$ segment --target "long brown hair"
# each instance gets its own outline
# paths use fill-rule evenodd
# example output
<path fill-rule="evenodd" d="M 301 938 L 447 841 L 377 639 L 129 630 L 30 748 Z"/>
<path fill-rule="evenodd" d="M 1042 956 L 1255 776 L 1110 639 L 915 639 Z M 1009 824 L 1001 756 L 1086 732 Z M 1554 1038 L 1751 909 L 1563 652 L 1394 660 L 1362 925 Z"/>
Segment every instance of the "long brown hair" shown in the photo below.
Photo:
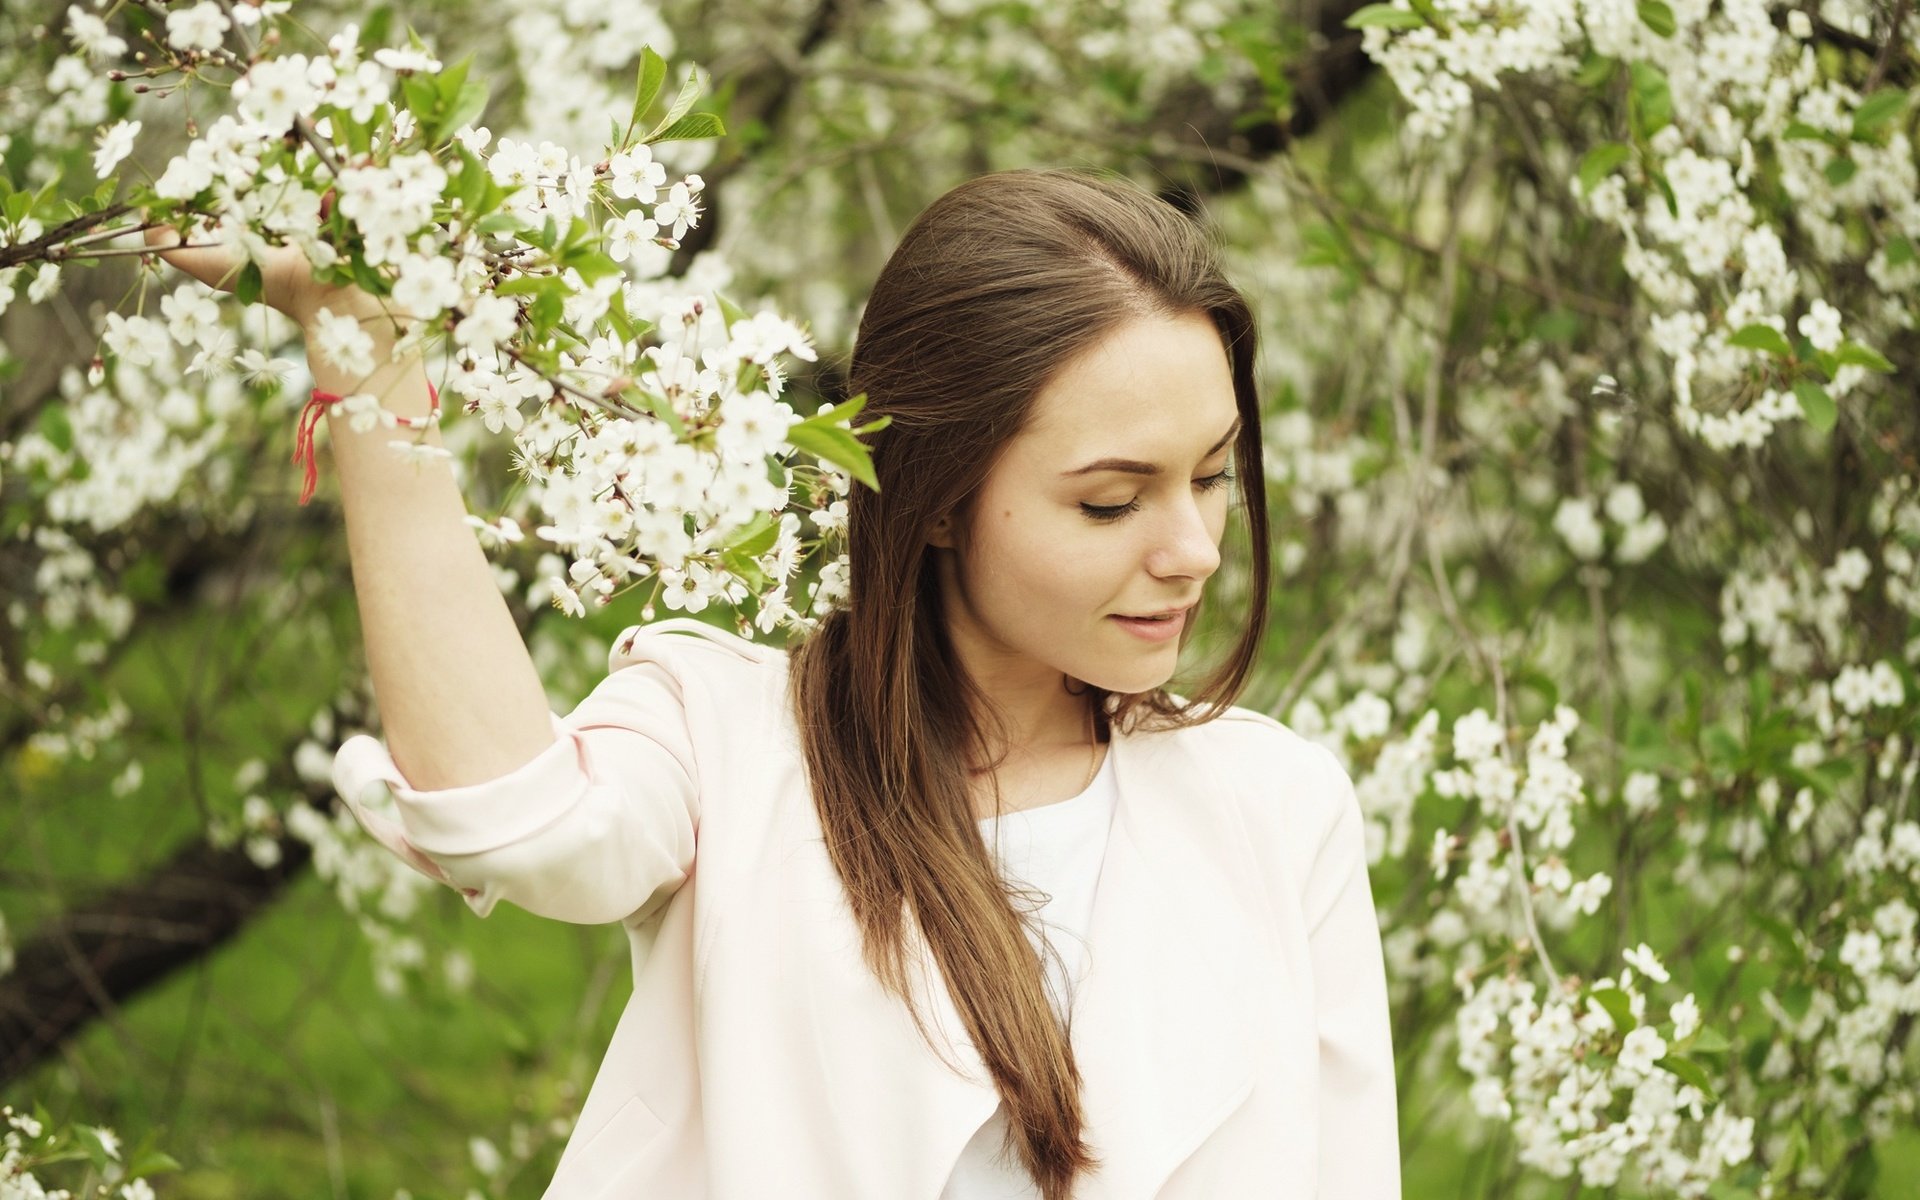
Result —
<path fill-rule="evenodd" d="M 1087 1143 L 1070 1032 L 1056 1022 L 1015 885 L 1002 883 L 973 816 L 966 767 L 990 757 L 982 719 L 991 706 L 958 662 L 948 636 L 928 535 L 938 516 L 962 513 L 1006 444 L 1024 427 L 1043 384 L 1071 359 L 1135 317 L 1206 314 L 1218 330 L 1228 357 L 1242 425 L 1234 451 L 1251 559 L 1249 620 L 1228 657 L 1184 704 L 1164 689 L 1124 695 L 1085 685 L 1096 719 L 1123 729 L 1200 724 L 1231 703 L 1246 682 L 1264 633 L 1269 572 L 1259 416 L 1254 380 L 1256 331 L 1246 299 L 1225 279 L 1209 233 L 1176 208 L 1121 178 L 1066 169 L 1027 169 L 979 176 L 946 192 L 911 223 L 872 288 L 851 354 L 849 390 L 869 396 L 865 416 L 891 416 L 872 444 L 879 491 L 855 487 L 848 502 L 849 599 L 792 649 L 791 696 L 824 838 L 863 936 L 863 957 L 887 989 L 904 1000 L 924 1038 L 934 1041 L 912 997 L 907 960 L 908 916 L 927 946 L 1005 1105 L 1009 1142 L 1048 1200 L 1066 1200 L 1076 1177 L 1099 1166 Z"/>

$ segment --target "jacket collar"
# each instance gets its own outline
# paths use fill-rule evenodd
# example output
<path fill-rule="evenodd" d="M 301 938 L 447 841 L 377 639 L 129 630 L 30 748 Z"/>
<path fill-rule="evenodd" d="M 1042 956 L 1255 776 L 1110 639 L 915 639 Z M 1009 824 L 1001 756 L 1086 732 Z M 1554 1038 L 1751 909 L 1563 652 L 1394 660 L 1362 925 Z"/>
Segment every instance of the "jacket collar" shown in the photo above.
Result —
<path fill-rule="evenodd" d="M 1252 1092 L 1255 1066 L 1252 988 L 1245 975 L 1246 922 L 1223 880 L 1221 856 L 1245 838 L 1227 793 L 1190 739 L 1165 732 L 1124 733 L 1116 727 L 1108 745 L 1119 795 L 1091 915 L 1089 974 L 1073 992 L 1070 1026 L 1088 1119 L 1087 1138 L 1104 1165 L 1075 1194 L 1088 1200 L 1152 1197 L 1173 1172 Z M 955 1078 L 931 1051 L 923 1056 L 925 1069 L 949 1075 L 942 1121 L 952 1120 L 955 1152 L 992 1113 L 999 1098 L 943 984 L 933 979 L 922 993 L 925 1010 L 968 1078 Z"/>

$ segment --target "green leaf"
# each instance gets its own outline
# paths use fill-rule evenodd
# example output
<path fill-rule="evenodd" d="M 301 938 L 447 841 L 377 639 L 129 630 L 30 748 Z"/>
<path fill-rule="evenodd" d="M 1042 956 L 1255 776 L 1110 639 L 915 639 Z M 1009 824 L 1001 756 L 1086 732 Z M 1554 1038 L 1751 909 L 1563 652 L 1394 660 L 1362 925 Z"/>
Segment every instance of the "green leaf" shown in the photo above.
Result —
<path fill-rule="evenodd" d="M 1833 136 L 1827 132 L 1800 121 L 1789 122 L 1781 136 L 1783 140 L 1802 140 L 1829 141 Z"/>
<path fill-rule="evenodd" d="M 1741 744 L 1733 732 L 1724 725 L 1715 724 L 1702 731 L 1702 740 L 1705 759 L 1710 766 L 1729 771 L 1736 769 L 1742 761 Z"/>
<path fill-rule="evenodd" d="M 1802 378 L 1794 382 L 1793 391 L 1799 402 L 1808 425 L 1821 433 L 1831 432 L 1837 420 L 1837 406 L 1826 390 L 1813 380 Z"/>
<path fill-rule="evenodd" d="M 469 81 L 462 86 L 438 121 L 436 133 L 433 140 L 436 144 L 450 137 L 462 128 L 470 125 L 484 113 L 490 94 L 488 86 L 480 81 Z"/>
<path fill-rule="evenodd" d="M 754 558 L 730 549 L 721 551 L 721 560 L 729 571 L 743 579 L 749 587 L 757 591 L 764 587 L 767 581 L 764 572 Z"/>
<path fill-rule="evenodd" d="M 677 439 L 684 439 L 686 434 L 684 423 L 666 398 L 654 392 L 631 388 L 640 395 L 642 402 L 655 417 L 668 427 Z"/>
<path fill-rule="evenodd" d="M 1582 87 L 1592 89 L 1605 85 L 1613 76 L 1618 65 L 1618 59 L 1589 51 L 1583 60 L 1574 78 L 1576 83 Z"/>
<path fill-rule="evenodd" d="M 44 439 L 63 454 L 71 453 L 74 444 L 72 427 L 65 407 L 60 404 L 50 404 L 41 410 L 38 420 L 39 431 Z"/>
<path fill-rule="evenodd" d="M 1792 357 L 1792 347 L 1783 334 L 1770 326 L 1756 323 L 1744 326 L 1729 337 L 1729 344 L 1733 347 L 1760 350 L 1781 358 Z"/>
<path fill-rule="evenodd" d="M 149 1150 L 132 1160 L 127 1171 L 132 1178 L 141 1178 L 152 1175 L 183 1170 L 182 1164 L 167 1153 L 156 1150 Z"/>
<path fill-rule="evenodd" d="M 1630 66 L 1633 127 L 1641 138 L 1649 138 L 1671 122 L 1672 100 L 1668 79 L 1659 69 L 1646 62 L 1633 62 Z"/>
<path fill-rule="evenodd" d="M 1687 1043 L 1689 1053 L 1717 1054 L 1726 1053 L 1732 1048 L 1727 1038 L 1716 1030 L 1708 1027 L 1700 1027 Z"/>
<path fill-rule="evenodd" d="M 786 441 L 794 447 L 841 468 L 874 490 L 878 491 L 878 484 L 867 452 L 848 430 L 835 427 L 795 425 L 789 429 Z"/>
<path fill-rule="evenodd" d="M 1626 992 L 1616 987 L 1594 988 L 1589 994 L 1589 998 L 1600 1005 L 1613 1021 L 1616 1027 L 1624 1033 L 1633 1030 L 1638 1024 L 1632 1013 L 1631 1001 Z"/>
<path fill-rule="evenodd" d="M 674 140 L 700 140 L 725 136 L 726 131 L 719 117 L 711 113 L 691 113 L 677 121 L 673 125 L 648 140 L 655 142 Z"/>
<path fill-rule="evenodd" d="M 529 295 L 543 294 L 557 287 L 564 291 L 566 286 L 565 282 L 557 276 L 549 275 L 527 275 L 523 274 L 500 283 L 493 288 L 494 294 L 502 296 Z"/>
<path fill-rule="evenodd" d="M 439 106 L 443 109 L 450 104 L 465 83 L 474 57 L 470 54 L 456 62 L 444 67 L 433 81 Z"/>
<path fill-rule="evenodd" d="M 1578 170 L 1578 176 L 1583 193 L 1590 193 L 1595 186 L 1631 157 L 1632 151 L 1628 145 L 1616 142 L 1606 142 L 1593 147 L 1583 158 Z"/>
<path fill-rule="evenodd" d="M 1668 1054 L 1655 1064 L 1704 1093 L 1709 1103 L 1717 1103 L 1717 1095 L 1710 1076 L 1704 1067 L 1685 1056 Z"/>
<path fill-rule="evenodd" d="M 1888 242 L 1885 248 L 1886 259 L 1888 266 L 1899 266 L 1916 259 L 1916 252 L 1913 243 L 1903 236 L 1894 236 Z"/>
<path fill-rule="evenodd" d="M 1813 991 L 1812 987 L 1804 983 L 1799 983 L 1790 986 L 1783 990 L 1778 998 L 1782 1008 L 1793 1021 L 1798 1022 L 1804 1019 L 1811 1006 Z"/>
<path fill-rule="evenodd" d="M 630 118 L 620 140 L 624 142 L 656 99 L 666 74 L 666 61 L 649 46 L 643 46 L 641 50 L 641 61 L 637 73 L 635 98 Z"/>
<path fill-rule="evenodd" d="M 1776 1185 L 1783 1183 L 1797 1170 L 1810 1151 L 1810 1142 L 1804 1125 L 1794 1121 L 1787 1131 L 1783 1145 L 1775 1157 L 1767 1178 Z"/>
<path fill-rule="evenodd" d="M 259 299 L 263 290 L 263 275 L 259 263 L 249 260 L 242 269 L 236 282 L 235 295 L 242 305 L 251 305 Z"/>
<path fill-rule="evenodd" d="M 608 319 L 623 342 L 632 342 L 635 337 L 634 323 L 626 309 L 624 289 L 615 289 L 608 298 Z"/>
<path fill-rule="evenodd" d="M 584 252 L 569 255 L 566 264 L 579 274 L 586 283 L 591 284 L 610 276 L 621 274 L 622 269 L 609 255 L 597 249 L 590 249 Z"/>
<path fill-rule="evenodd" d="M 819 412 L 790 428 L 786 440 L 790 445 L 844 469 L 855 478 L 877 491 L 878 485 L 867 450 L 847 427 L 866 405 L 868 397 L 862 392 L 827 411 Z M 883 422 L 874 422 L 865 427 L 870 431 L 885 427 Z"/>
<path fill-rule="evenodd" d="M 658 138 L 663 131 L 677 122 L 690 111 L 700 92 L 700 86 L 697 73 L 689 70 L 680 90 L 668 112 L 649 134 L 643 140 L 650 143 Z"/>
<path fill-rule="evenodd" d="M 1424 28 L 1428 23 L 1416 12 L 1397 8 L 1389 4 L 1370 4 L 1360 9 L 1347 18 L 1344 23 L 1347 28 L 1361 29 L 1372 27 L 1395 29 Z"/>
<path fill-rule="evenodd" d="M 517 233 L 525 231 L 528 227 L 524 219 L 515 214 L 502 212 L 490 214 L 479 221 L 474 227 L 476 231 L 482 234 Z"/>
<path fill-rule="evenodd" d="M 1432 0 L 1408 0 L 1410 7 L 1430 26 L 1442 33 L 1447 33 L 1447 27 L 1435 5 Z"/>
<path fill-rule="evenodd" d="M 1876 139 L 1886 125 L 1900 115 L 1907 105 L 1908 97 L 1906 91 L 1896 88 L 1882 88 L 1865 98 L 1853 115 L 1852 138 L 1857 141 L 1868 141 Z"/>
<path fill-rule="evenodd" d="M 82 1124 L 78 1124 L 73 1127 L 74 1138 L 96 1169 L 103 1170 L 117 1155 L 109 1153 L 107 1145 L 102 1136 L 104 1131 L 98 1127 Z"/>
<path fill-rule="evenodd" d="M 730 333 L 735 322 L 747 316 L 743 310 L 724 296 L 716 292 L 715 297 L 722 312 L 725 329 Z"/>
<path fill-rule="evenodd" d="M 1639 0 L 1637 8 L 1640 21 L 1660 38 L 1671 38 L 1677 28 L 1676 18 L 1670 6 L 1660 0 Z"/>
<path fill-rule="evenodd" d="M 455 143 L 454 148 L 455 156 L 459 159 L 460 168 L 457 174 L 455 197 L 462 211 L 471 218 L 481 214 L 489 175 L 486 167 L 466 146 Z"/>
<path fill-rule="evenodd" d="M 801 423 L 822 425 L 839 424 L 847 424 L 864 409 L 867 402 L 867 395 L 863 393 L 838 404 L 831 409 L 814 413 Z"/>
<path fill-rule="evenodd" d="M 359 32 L 358 45 L 363 57 L 371 57 L 373 52 L 386 46 L 391 34 L 394 13 L 391 5 L 381 4 L 365 16 Z"/>
<path fill-rule="evenodd" d="M 1853 158 L 1842 156 L 1830 160 L 1824 169 L 1823 173 L 1829 182 L 1836 187 L 1844 186 L 1857 172 L 1858 164 Z"/>
<path fill-rule="evenodd" d="M 371 294 L 380 295 L 389 294 L 390 288 L 381 273 L 364 259 L 363 255 L 357 253 L 350 256 L 351 278 L 354 283 Z"/>
<path fill-rule="evenodd" d="M 735 532 L 724 548 L 749 558 L 754 558 L 764 553 L 774 545 L 780 531 L 777 523 L 768 513 L 757 513 L 752 520 Z"/>
<path fill-rule="evenodd" d="M 1858 365 L 1879 373 L 1892 373 L 1894 369 L 1893 364 L 1883 356 L 1871 348 L 1856 342 L 1844 342 L 1835 355 L 1838 365 Z"/>
<path fill-rule="evenodd" d="M 526 310 L 528 319 L 537 329 L 549 330 L 563 321 L 566 295 L 563 289 L 541 292 Z"/>
<path fill-rule="evenodd" d="M 440 93 L 432 77 L 414 73 L 402 80 L 402 95 L 406 110 L 411 113 L 423 129 L 430 124 Z"/>
<path fill-rule="evenodd" d="M 1652 174 L 1652 179 L 1662 196 L 1668 210 L 1671 215 L 1678 217 L 1678 210 L 1677 197 L 1670 183 L 1664 173 L 1656 171 Z"/>
<path fill-rule="evenodd" d="M 373 121 L 365 122 L 354 121 L 345 111 L 333 108 L 330 118 L 336 141 L 343 141 L 350 155 L 364 155 L 371 152 Z M 382 114 L 389 106 L 383 106 L 376 110 L 373 120 L 383 120 Z"/>

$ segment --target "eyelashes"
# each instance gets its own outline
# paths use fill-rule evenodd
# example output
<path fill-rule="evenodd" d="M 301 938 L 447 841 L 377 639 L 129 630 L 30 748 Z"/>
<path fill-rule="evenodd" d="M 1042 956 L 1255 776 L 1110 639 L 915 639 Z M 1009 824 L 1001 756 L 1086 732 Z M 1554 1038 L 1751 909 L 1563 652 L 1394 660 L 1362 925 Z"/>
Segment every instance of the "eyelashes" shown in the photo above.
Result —
<path fill-rule="evenodd" d="M 1118 520 L 1138 510 L 1141 504 L 1137 498 L 1123 505 L 1113 506 L 1101 506 L 1082 503 L 1080 506 L 1087 517 L 1098 522 L 1109 522 Z M 1231 482 L 1236 477 L 1230 468 L 1195 481 L 1195 485 L 1204 492 L 1214 490 Z"/>

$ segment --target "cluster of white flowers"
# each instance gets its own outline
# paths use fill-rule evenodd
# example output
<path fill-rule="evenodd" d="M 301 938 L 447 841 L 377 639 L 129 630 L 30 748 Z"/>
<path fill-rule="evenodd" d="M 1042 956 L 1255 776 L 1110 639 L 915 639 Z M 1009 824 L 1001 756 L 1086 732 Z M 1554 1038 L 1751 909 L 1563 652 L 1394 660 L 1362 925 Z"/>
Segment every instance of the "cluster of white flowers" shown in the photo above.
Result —
<path fill-rule="evenodd" d="M 1805 674 L 1819 662 L 1846 658 L 1858 625 L 1853 614 L 1874 574 L 1872 557 L 1856 547 L 1843 549 L 1826 568 L 1817 568 L 1795 561 L 1782 562 L 1776 549 L 1749 553 L 1746 565 L 1730 573 L 1721 594 L 1720 641 L 1730 650 L 1749 644 L 1764 651 L 1770 664 L 1787 675 Z M 1890 664 L 1872 668 L 1848 668 L 1840 673 L 1849 682 L 1834 697 L 1851 714 L 1859 713 L 1869 704 L 1898 704 L 1903 689 Z M 1884 595 L 1900 607 L 1919 612 L 1919 593 L 1909 591 L 1908 578 L 1918 564 L 1903 538 L 1920 538 L 1920 524 L 1911 533 L 1899 533 L 1880 526 L 1887 539 L 1878 548 L 1887 572 Z M 1907 509 L 1891 508 L 1920 523 L 1920 504 Z M 1909 647 L 1908 661 L 1920 663 L 1920 646 Z"/>
<path fill-rule="evenodd" d="M 1660 513 L 1648 511 L 1638 487 L 1631 482 L 1621 482 L 1610 489 L 1602 505 L 1607 519 L 1619 530 L 1614 546 L 1614 558 L 1623 565 L 1642 562 L 1666 541 L 1668 528 Z M 1591 496 L 1565 497 L 1555 512 L 1552 523 L 1575 557 L 1583 561 L 1596 561 L 1604 553 L 1606 542 L 1605 529 L 1599 520 Z"/>
<path fill-rule="evenodd" d="M 0 1200 L 155 1200 L 155 1191 L 144 1178 L 130 1178 L 119 1135 L 109 1127 L 82 1125 L 50 1129 L 40 1118 L 7 1105 L 0 1107 Z M 75 1157 L 104 1161 L 107 1169 L 78 1194 L 70 1188 L 49 1186 L 37 1174 Z"/>
<path fill-rule="evenodd" d="M 1269 481 L 1285 486 L 1297 512 L 1308 516 L 1327 500 L 1349 505 L 1362 494 L 1355 490 L 1355 472 L 1370 449 L 1364 440 L 1350 436 L 1330 441 L 1316 431 L 1311 415 L 1302 408 L 1271 413 L 1264 421 L 1264 465 Z"/>
<path fill-rule="evenodd" d="M 1869 527 L 1880 540 L 1879 555 L 1885 574 L 1884 591 L 1888 601 L 1911 616 L 1920 616 L 1920 479 L 1901 473 L 1884 480 L 1869 511 Z M 1920 663 L 1920 648 L 1912 648 L 1907 661 Z"/>
<path fill-rule="evenodd" d="M 215 491 L 233 482 L 233 465 L 220 455 L 231 425 L 247 402 L 230 329 L 200 320 L 196 285 L 191 285 L 188 299 L 176 308 L 177 293 L 162 305 L 167 320 L 109 313 L 104 342 L 121 365 L 110 387 L 102 376 L 69 368 L 59 377 L 64 416 L 60 426 L 26 428 L 12 442 L 0 442 L 0 467 L 21 473 L 42 472 L 54 482 L 42 501 L 48 521 L 99 532 L 120 527 L 139 514 L 202 486 Z M 256 352 L 246 359 L 249 370 L 275 371 L 266 357 Z M 46 597 L 55 606 L 83 602 L 74 597 Z M 194 356 L 183 365 L 182 349 Z"/>
<path fill-rule="evenodd" d="M 1459 1065 L 1474 1079 L 1468 1094 L 1477 1113 L 1508 1123 L 1519 1140 L 1518 1159 L 1557 1179 L 1577 1176 L 1584 1186 L 1607 1188 L 1631 1182 L 1683 1197 L 1702 1197 L 1727 1169 L 1751 1157 L 1754 1118 L 1735 1116 L 1669 1065 L 1671 1054 L 1693 1041 L 1700 1032 L 1700 1010 L 1691 992 L 1670 1006 L 1666 1023 L 1649 1023 L 1647 993 L 1635 983 L 1635 967 L 1656 983 L 1668 982 L 1668 971 L 1645 945 L 1626 952 L 1629 967 L 1586 988 L 1541 997 L 1535 982 L 1507 972 L 1461 982 L 1463 1002 L 1455 1018 Z"/>
<path fill-rule="evenodd" d="M 1667 28 L 1630 0 L 1433 0 L 1439 26 L 1416 18 L 1410 0 L 1393 0 L 1410 20 L 1364 29 L 1365 51 L 1386 68 L 1414 110 L 1405 128 L 1413 137 L 1438 137 L 1458 130 L 1472 118 L 1474 88 L 1499 89 L 1506 76 L 1572 77 L 1589 51 L 1629 72 L 1646 131 L 1644 161 L 1619 142 L 1595 150 L 1593 173 L 1570 183 L 1593 216 L 1618 230 L 1626 245 L 1625 266 L 1653 306 L 1648 328 L 1654 343 L 1671 358 L 1675 409 L 1682 427 L 1718 449 L 1763 445 L 1780 422 L 1806 415 L 1802 397 L 1784 377 L 1742 404 L 1745 376 L 1769 351 L 1734 336 L 1750 326 L 1801 333 L 1818 352 L 1841 351 L 1852 321 L 1818 289 L 1817 279 L 1788 265 L 1783 230 L 1769 223 L 1753 189 L 1785 188 L 1792 221 L 1824 262 L 1846 258 L 1851 214 L 1885 212 L 1875 280 L 1887 302 L 1869 304 L 1894 327 L 1913 323 L 1891 285 L 1915 275 L 1911 247 L 1920 235 L 1920 183 L 1912 145 L 1897 121 L 1861 135 L 1855 121 L 1867 98 L 1823 74 L 1805 12 L 1764 0 L 1658 5 Z M 1850 393 L 1868 376 L 1863 365 L 1842 363 L 1820 390 L 1823 406 Z M 1778 178 L 1761 169 L 1763 158 L 1777 167 Z"/>

